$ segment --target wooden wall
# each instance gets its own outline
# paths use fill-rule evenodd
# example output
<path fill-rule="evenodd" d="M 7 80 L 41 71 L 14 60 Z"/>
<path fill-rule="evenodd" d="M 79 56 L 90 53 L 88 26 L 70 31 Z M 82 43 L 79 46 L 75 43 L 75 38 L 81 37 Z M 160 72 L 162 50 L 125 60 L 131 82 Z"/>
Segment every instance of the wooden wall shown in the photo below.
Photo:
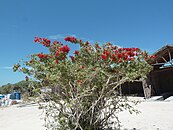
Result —
<path fill-rule="evenodd" d="M 130 82 L 123 84 L 121 87 L 121 91 L 123 95 L 127 95 L 140 96 L 144 96 L 144 90 L 143 92 L 142 82 L 131 82 L 129 83 Z"/>

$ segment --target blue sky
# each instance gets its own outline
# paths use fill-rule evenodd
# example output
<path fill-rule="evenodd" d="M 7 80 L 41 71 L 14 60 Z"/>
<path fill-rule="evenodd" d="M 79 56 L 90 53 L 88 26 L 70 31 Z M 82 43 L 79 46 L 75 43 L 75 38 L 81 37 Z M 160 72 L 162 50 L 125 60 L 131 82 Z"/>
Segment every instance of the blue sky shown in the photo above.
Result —
<path fill-rule="evenodd" d="M 28 55 L 33 53 L 44 52 L 45 48 L 34 43 L 33 41 L 35 36 L 46 37 L 61 40 L 66 36 L 73 35 L 84 40 L 94 41 L 98 41 L 101 43 L 108 41 L 123 47 L 138 47 L 151 53 L 152 53 L 164 45 L 173 43 L 173 0 L 84 0 L 15 0 L 0 0 L 0 46 L 0 85 L 8 83 L 14 83 L 24 79 L 25 75 L 18 73 L 14 73 L 11 68 L 20 59 L 25 59 Z"/>

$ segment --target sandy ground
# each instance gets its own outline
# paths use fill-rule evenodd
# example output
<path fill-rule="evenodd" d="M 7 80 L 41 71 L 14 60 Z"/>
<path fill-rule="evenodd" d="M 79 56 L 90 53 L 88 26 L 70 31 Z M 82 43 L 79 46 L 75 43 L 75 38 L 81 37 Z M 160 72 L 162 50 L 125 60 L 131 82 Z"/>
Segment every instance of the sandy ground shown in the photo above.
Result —
<path fill-rule="evenodd" d="M 122 128 L 120 129 L 125 130 L 173 130 L 173 102 L 156 101 L 154 102 L 143 102 L 136 106 L 137 109 L 141 111 L 141 113 L 136 115 L 137 114 L 130 114 L 126 111 L 119 113 L 119 118 L 121 122 Z M 38 106 L 32 105 L 28 105 L 21 107 L 13 106 L 6 108 L 0 108 L 0 130 L 46 130 L 43 126 L 44 122 L 43 119 L 42 110 L 38 110 Z"/>
<path fill-rule="evenodd" d="M 121 120 L 122 130 L 123 130 L 126 128 L 128 130 L 173 130 L 173 102 L 156 101 L 154 102 L 143 102 L 135 107 L 142 113 L 135 115 L 137 114 L 129 114 L 129 112 L 125 111 L 120 113 L 119 116 L 120 122 Z"/>
<path fill-rule="evenodd" d="M 5 108 L 0 108 L 0 130 L 46 130 L 44 126 L 43 127 L 44 123 L 43 117 L 42 110 L 39 110 L 37 105 L 31 104 L 33 105 L 29 105 L 21 107 L 13 106 Z"/>

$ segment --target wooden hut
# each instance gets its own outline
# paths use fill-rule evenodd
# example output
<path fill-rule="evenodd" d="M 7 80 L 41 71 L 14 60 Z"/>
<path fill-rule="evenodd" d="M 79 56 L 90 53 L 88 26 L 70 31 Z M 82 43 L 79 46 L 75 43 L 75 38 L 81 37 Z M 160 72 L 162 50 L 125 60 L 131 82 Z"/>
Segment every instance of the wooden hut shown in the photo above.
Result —
<path fill-rule="evenodd" d="M 150 98 L 151 96 L 162 95 L 166 98 L 167 97 L 171 95 L 173 95 L 173 45 L 166 45 L 164 46 L 153 54 L 154 56 L 155 54 L 155 58 L 154 60 L 149 62 L 153 67 L 153 69 L 148 76 L 148 78 L 141 81 L 142 82 L 126 83 L 122 88 L 122 93 L 125 94 L 133 94 L 139 96 L 143 96 L 146 98 Z M 140 88 L 136 89 L 136 87 L 137 86 Z"/>
<path fill-rule="evenodd" d="M 168 95 L 172 95 L 173 93 L 173 45 L 166 45 L 164 46 L 153 54 L 154 55 L 156 56 L 154 60 L 151 62 L 150 63 L 153 67 L 153 69 L 150 74 L 149 77 L 149 83 L 151 86 L 151 95 L 149 96 L 156 95 L 164 95 L 162 96 Z"/>

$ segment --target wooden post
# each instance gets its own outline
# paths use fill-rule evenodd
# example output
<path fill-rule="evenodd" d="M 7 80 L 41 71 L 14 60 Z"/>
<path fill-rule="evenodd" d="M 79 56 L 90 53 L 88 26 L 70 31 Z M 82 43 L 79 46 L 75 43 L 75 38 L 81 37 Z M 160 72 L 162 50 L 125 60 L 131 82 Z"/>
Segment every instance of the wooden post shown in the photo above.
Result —
<path fill-rule="evenodd" d="M 147 99 L 151 97 L 151 85 L 149 85 L 149 79 L 142 79 L 142 83 L 144 94 L 145 99 Z"/>

